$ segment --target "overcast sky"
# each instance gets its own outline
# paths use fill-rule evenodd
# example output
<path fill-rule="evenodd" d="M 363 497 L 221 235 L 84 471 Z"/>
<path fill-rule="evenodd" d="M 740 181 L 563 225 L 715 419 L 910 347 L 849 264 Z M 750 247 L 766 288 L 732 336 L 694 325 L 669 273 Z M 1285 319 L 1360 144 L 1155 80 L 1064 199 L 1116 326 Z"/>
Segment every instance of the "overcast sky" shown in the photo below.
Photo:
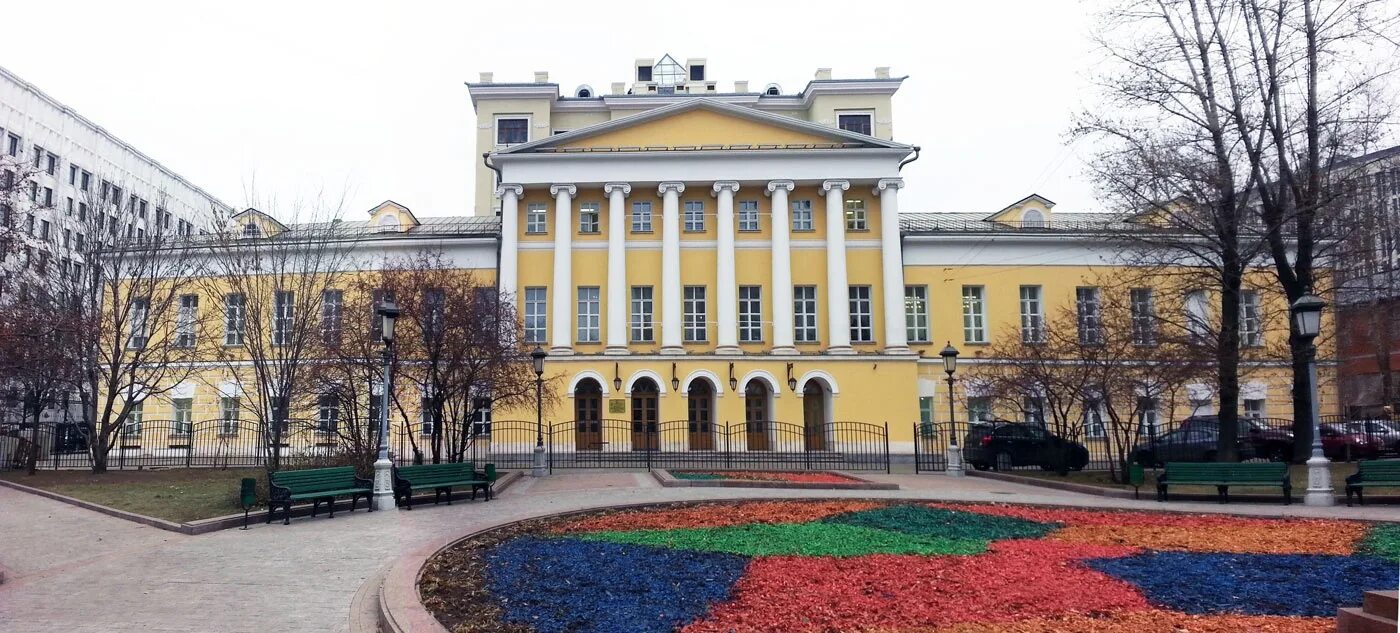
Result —
<path fill-rule="evenodd" d="M 906 168 L 901 210 L 992 212 L 1034 191 L 1057 202 L 1059 211 L 1098 210 L 1092 187 L 1083 177 L 1084 148 L 1068 147 L 1063 138 L 1071 116 L 1089 97 L 1084 69 L 1091 59 L 1084 6 L 1071 0 L 961 3 L 803 2 L 781 7 L 769 2 L 452 2 L 125 2 L 65 0 L 60 8 L 49 2 L 11 2 L 6 5 L 0 63 L 218 197 L 235 206 L 258 200 L 346 194 L 345 214 L 352 219 L 383 199 L 395 199 L 422 215 L 471 214 L 474 116 L 464 82 L 492 70 L 497 81 L 530 81 L 533 71 L 546 70 L 566 93 L 585 82 L 604 92 L 612 81 L 628 81 L 634 57 L 707 57 L 712 78 L 729 91 L 734 80 L 748 80 L 751 87 L 777 81 L 787 93 L 800 90 L 818 67 L 832 67 L 836 78 L 870 77 L 877 65 L 909 77 L 895 97 L 894 138 L 923 147 L 922 159 Z"/>

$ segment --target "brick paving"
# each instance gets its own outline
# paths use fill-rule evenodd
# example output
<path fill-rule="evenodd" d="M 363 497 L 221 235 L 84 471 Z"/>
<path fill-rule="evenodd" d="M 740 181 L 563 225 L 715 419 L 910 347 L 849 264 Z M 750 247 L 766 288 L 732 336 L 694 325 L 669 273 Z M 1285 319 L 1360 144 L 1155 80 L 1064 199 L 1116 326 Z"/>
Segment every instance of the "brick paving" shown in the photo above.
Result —
<path fill-rule="evenodd" d="M 14 490 L 0 488 L 0 569 L 6 572 L 7 583 L 0 586 L 0 633 L 27 633 L 44 631 L 157 633 L 180 631 L 243 632 L 351 631 L 352 602 L 359 587 L 392 560 L 420 545 L 490 524 L 594 506 L 676 500 L 783 497 L 843 497 L 910 498 L 1087 506 L 1091 507 L 1220 512 L 1268 516 L 1306 516 L 1400 521 L 1400 509 L 1390 506 L 1327 509 L 1263 504 L 1160 503 L 1090 496 L 977 478 L 955 479 L 937 475 L 871 475 L 871 479 L 900 483 L 901 491 L 804 491 L 769 489 L 661 488 L 648 473 L 582 472 L 520 482 L 490 502 L 466 502 L 393 513 L 338 513 L 336 518 L 295 519 L 291 526 L 255 524 L 251 530 L 229 530 L 191 537 L 150 528 Z"/>

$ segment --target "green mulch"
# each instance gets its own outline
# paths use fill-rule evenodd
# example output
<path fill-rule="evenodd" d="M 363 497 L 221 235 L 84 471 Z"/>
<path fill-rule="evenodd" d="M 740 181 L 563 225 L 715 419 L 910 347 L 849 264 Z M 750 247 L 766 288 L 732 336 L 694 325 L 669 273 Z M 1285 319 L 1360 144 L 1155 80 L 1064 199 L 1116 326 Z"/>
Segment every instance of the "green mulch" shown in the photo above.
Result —
<path fill-rule="evenodd" d="M 854 525 L 818 522 L 803 524 L 756 524 L 726 527 L 663 530 L 611 531 L 587 533 L 571 536 L 579 539 L 756 556 L 781 556 L 785 555 L 846 557 L 876 554 L 910 554 L 929 555 L 950 554 L 973 555 L 985 552 L 987 540 L 961 539 L 903 533 Z"/>
<path fill-rule="evenodd" d="M 914 505 L 898 505 L 889 507 L 843 514 L 825 520 L 831 523 L 893 531 L 920 536 L 938 536 L 948 539 L 982 541 L 1009 539 L 1040 538 L 1060 527 L 1056 524 L 1036 522 L 1018 518 L 987 515 Z"/>
<path fill-rule="evenodd" d="M 672 471 L 672 476 L 677 479 L 692 480 L 721 480 L 728 479 L 730 476 L 713 473 L 705 473 L 678 471 Z"/>
<path fill-rule="evenodd" d="M 256 477 L 260 480 L 259 489 L 265 490 L 263 469 L 196 469 L 186 469 L 110 471 L 96 476 L 87 471 L 41 471 L 32 476 L 19 472 L 0 472 L 0 478 L 105 506 L 180 523 L 243 512 L 238 500 L 241 477 Z"/>
<path fill-rule="evenodd" d="M 1400 525 L 1394 524 L 1383 524 L 1372 527 L 1366 537 L 1358 544 L 1357 551 L 1361 553 L 1370 554 L 1400 562 Z"/>

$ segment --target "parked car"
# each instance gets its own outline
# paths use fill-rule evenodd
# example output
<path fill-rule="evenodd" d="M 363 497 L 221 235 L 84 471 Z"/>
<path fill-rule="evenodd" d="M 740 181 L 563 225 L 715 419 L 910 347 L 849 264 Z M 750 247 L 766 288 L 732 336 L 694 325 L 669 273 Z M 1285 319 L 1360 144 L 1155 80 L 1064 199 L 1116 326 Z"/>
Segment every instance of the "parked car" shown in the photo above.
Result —
<path fill-rule="evenodd" d="M 1379 456 L 1384 446 L 1381 439 L 1367 435 L 1365 426 L 1359 423 L 1326 423 L 1319 427 L 1324 456 L 1335 461 L 1349 461 L 1357 459 L 1373 459 Z"/>
<path fill-rule="evenodd" d="M 1136 463 L 1152 467 L 1161 466 L 1168 462 L 1215 462 L 1218 454 L 1219 427 L 1206 424 L 1196 424 L 1169 432 L 1140 443 L 1133 448 L 1130 459 Z M 1238 458 L 1242 461 L 1254 458 L 1256 454 L 1252 443 L 1238 438 L 1236 446 Z"/>
<path fill-rule="evenodd" d="M 1356 432 L 1362 433 L 1381 443 L 1381 452 L 1400 455 L 1400 422 L 1385 420 L 1359 420 L 1348 423 L 1348 426 L 1354 428 Z"/>
<path fill-rule="evenodd" d="M 1291 429 L 1270 427 L 1253 418 L 1241 417 L 1237 419 L 1239 424 L 1239 438 L 1252 448 L 1252 456 L 1273 461 L 1289 461 L 1293 454 L 1294 436 Z M 1199 428 L 1213 428 L 1213 433 L 1218 433 L 1219 419 L 1217 415 L 1190 416 L 1177 425 L 1177 430 L 1192 431 Z"/>
<path fill-rule="evenodd" d="M 963 448 L 965 461 L 977 470 L 1009 470 L 1018 466 L 1037 466 L 1046 470 L 1055 470 L 1062 461 L 1070 470 L 1081 471 L 1089 462 L 1089 451 L 1084 445 L 1051 433 L 1036 425 L 998 420 L 972 424 L 965 439 Z"/>

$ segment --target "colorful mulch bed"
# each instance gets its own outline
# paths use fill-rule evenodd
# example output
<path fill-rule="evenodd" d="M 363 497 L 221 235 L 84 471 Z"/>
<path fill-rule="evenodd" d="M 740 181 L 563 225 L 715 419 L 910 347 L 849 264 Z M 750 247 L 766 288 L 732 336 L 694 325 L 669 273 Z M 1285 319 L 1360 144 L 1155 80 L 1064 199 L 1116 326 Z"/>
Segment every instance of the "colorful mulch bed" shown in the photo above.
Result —
<path fill-rule="evenodd" d="M 1337 607 L 1359 603 L 1363 590 L 1396 587 L 1400 555 L 1400 526 L 1347 521 L 1261 519 L 1225 516 L 1093 511 L 1015 506 L 845 500 L 781 501 L 683 504 L 522 522 L 460 543 L 428 561 L 419 587 L 426 606 L 451 630 L 461 632 L 643 632 L 820 631 L 1006 633 L 1066 631 L 1121 632 L 1331 631 Z"/>
<path fill-rule="evenodd" d="M 828 472 L 791 472 L 769 471 L 743 471 L 739 470 L 725 471 L 691 471 L 673 470 L 669 473 L 675 478 L 681 480 L 704 481 L 730 480 L 770 482 L 839 484 L 861 481 L 850 477 Z"/>

